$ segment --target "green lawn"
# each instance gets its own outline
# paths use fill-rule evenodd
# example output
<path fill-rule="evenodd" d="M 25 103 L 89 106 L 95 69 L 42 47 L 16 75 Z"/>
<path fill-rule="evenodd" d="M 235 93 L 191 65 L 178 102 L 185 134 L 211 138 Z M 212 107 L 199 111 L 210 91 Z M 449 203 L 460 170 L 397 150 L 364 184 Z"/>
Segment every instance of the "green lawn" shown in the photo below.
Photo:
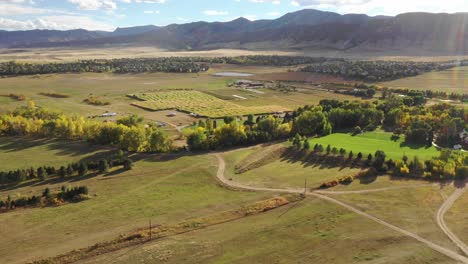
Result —
<path fill-rule="evenodd" d="M 366 157 L 369 153 L 373 155 L 377 150 L 381 150 L 385 152 L 388 158 L 395 159 L 400 159 L 405 155 L 410 158 L 417 156 L 422 160 L 426 160 L 439 155 L 439 151 L 435 147 L 415 146 L 405 144 L 403 137 L 396 141 L 391 140 L 392 133 L 390 133 L 379 131 L 369 132 L 354 136 L 350 134 L 340 133 L 336 133 L 323 137 L 310 139 L 310 142 L 312 149 L 315 144 L 322 144 L 326 148 L 328 144 L 339 149 L 343 148 L 347 150 L 347 152 L 352 151 L 355 155 L 361 151 Z"/>

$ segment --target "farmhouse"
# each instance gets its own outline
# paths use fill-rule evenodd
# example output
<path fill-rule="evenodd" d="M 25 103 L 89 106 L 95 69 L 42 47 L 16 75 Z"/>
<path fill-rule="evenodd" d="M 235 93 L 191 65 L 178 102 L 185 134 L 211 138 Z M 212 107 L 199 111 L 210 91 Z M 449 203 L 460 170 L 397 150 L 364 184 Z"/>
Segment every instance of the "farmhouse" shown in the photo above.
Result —
<path fill-rule="evenodd" d="M 117 116 L 117 113 L 113 112 L 107 112 L 109 113 L 104 113 L 100 116 L 105 117 L 112 117 Z"/>
<path fill-rule="evenodd" d="M 240 86 L 246 88 L 255 88 L 264 87 L 264 84 L 260 82 L 255 82 L 248 80 L 237 80 L 236 83 L 237 86 Z"/>

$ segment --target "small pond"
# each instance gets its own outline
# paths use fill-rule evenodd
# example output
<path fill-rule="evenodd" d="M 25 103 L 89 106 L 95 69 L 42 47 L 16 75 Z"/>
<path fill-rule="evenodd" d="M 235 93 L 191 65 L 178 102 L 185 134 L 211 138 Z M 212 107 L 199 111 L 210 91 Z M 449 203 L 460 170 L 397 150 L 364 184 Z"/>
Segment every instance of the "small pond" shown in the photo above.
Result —
<path fill-rule="evenodd" d="M 254 76 L 254 74 L 245 73 L 235 72 L 219 72 L 212 75 L 222 77 L 247 77 Z"/>

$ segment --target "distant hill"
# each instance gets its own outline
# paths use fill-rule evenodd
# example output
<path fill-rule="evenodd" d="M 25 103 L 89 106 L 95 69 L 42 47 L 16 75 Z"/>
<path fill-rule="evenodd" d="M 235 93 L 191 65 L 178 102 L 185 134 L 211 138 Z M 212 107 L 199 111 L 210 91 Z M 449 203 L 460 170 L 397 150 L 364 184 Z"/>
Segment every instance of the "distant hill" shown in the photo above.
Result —
<path fill-rule="evenodd" d="M 468 54 L 468 13 L 445 14 L 419 13 L 406 13 L 394 17 L 380 16 L 374 17 L 358 14 L 350 14 L 342 15 L 335 13 L 309 9 L 296 12 L 287 14 L 275 20 L 264 20 L 250 21 L 244 18 L 240 18 L 229 22 L 197 22 L 185 24 L 174 24 L 163 27 L 151 26 L 146 26 L 119 28 L 112 32 L 77 30 L 64 31 L 50 30 L 15 31 L 16 32 L 0 31 L 0 47 L 7 48 L 42 47 L 57 47 L 61 46 L 72 47 L 98 47 L 104 45 L 122 45 L 153 46 L 173 50 L 199 50 L 221 48 L 263 49 L 320 49 L 368 51 L 383 51 L 387 50 L 400 51 L 425 51 L 433 53 Z"/>

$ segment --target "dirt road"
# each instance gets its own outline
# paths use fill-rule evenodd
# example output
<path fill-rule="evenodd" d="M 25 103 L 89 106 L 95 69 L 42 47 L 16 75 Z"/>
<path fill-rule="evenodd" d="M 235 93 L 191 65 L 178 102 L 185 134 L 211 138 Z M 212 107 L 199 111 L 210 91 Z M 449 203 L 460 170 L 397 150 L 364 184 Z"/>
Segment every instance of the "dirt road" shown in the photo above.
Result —
<path fill-rule="evenodd" d="M 448 227 L 445 222 L 444 217 L 445 213 L 450 209 L 458 198 L 461 197 L 466 189 L 466 187 L 462 188 L 459 188 L 454 191 L 447 199 L 442 205 L 439 209 L 436 216 L 437 223 L 442 230 L 452 241 L 452 242 L 456 244 L 464 254 L 468 256 L 468 246 L 455 235 Z"/>
<path fill-rule="evenodd" d="M 221 183 L 232 188 L 253 191 L 278 192 L 279 193 L 302 193 L 322 199 L 341 206 L 353 212 L 373 221 L 383 225 L 393 230 L 403 234 L 425 244 L 432 249 L 453 259 L 458 262 L 468 264 L 468 258 L 448 249 L 438 245 L 404 229 L 400 228 L 374 216 L 368 214 L 352 206 L 317 192 L 312 192 L 302 189 L 284 189 L 266 188 L 249 186 L 234 182 L 225 178 L 225 174 L 226 164 L 223 156 L 219 153 L 214 155 L 217 157 L 219 166 L 217 173 L 217 177 Z"/>

